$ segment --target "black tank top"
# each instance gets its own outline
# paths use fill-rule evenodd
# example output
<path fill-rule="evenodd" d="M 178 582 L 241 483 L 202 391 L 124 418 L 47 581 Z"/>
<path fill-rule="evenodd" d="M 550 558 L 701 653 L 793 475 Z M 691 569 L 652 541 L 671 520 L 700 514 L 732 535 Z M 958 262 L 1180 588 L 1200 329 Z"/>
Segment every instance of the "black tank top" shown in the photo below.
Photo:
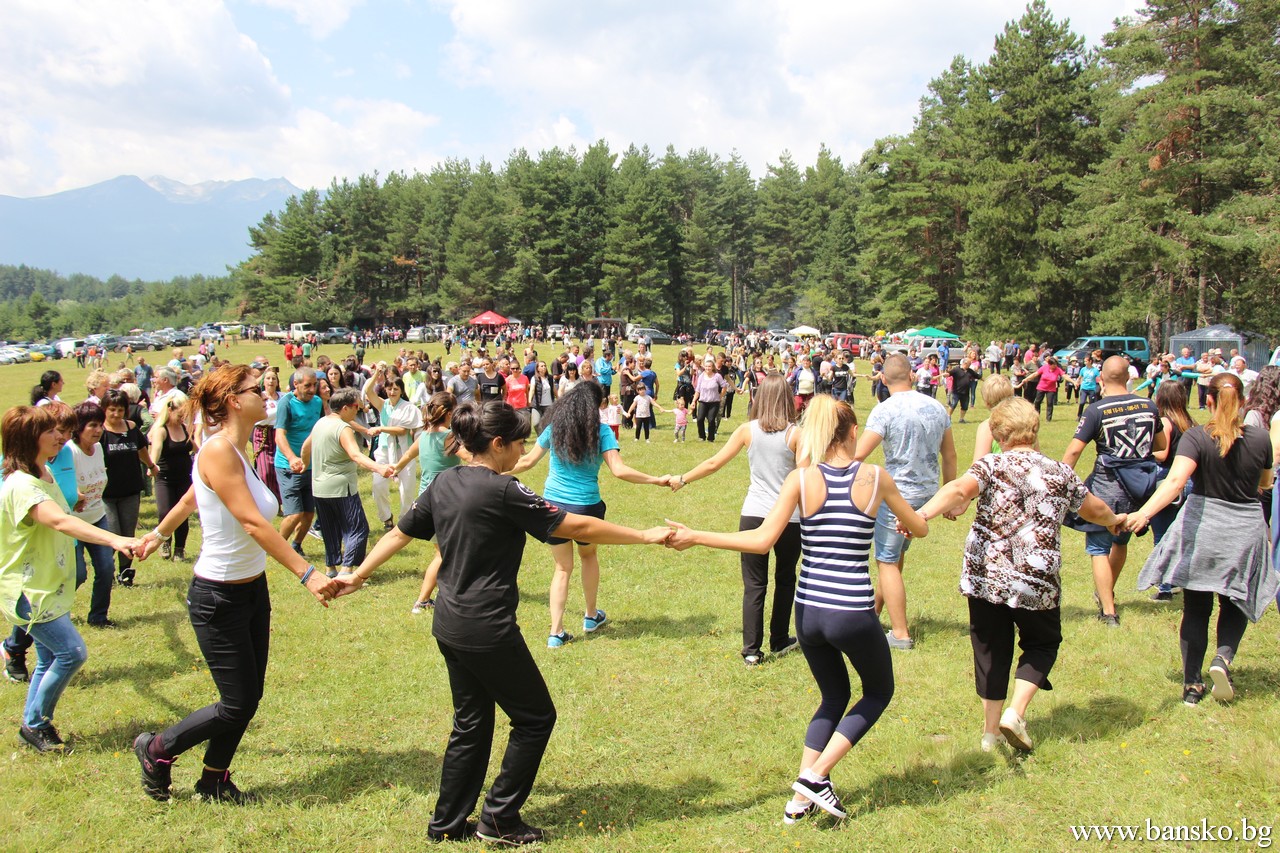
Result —
<path fill-rule="evenodd" d="M 183 430 L 184 439 L 177 441 L 172 440 L 166 428 L 162 438 L 162 444 L 158 463 L 159 477 L 167 482 L 189 481 L 192 474 L 192 455 L 193 446 L 189 435 Z"/>

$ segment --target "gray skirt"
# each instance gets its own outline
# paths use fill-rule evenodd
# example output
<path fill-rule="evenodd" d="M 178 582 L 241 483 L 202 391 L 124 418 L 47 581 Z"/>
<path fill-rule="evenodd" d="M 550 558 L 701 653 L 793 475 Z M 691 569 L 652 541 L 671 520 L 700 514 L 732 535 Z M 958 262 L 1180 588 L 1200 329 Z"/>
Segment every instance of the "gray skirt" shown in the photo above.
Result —
<path fill-rule="evenodd" d="M 1242 504 L 1191 494 L 1138 575 L 1138 590 L 1164 583 L 1190 590 L 1217 593 L 1231 599 L 1252 622 L 1257 622 L 1276 595 L 1280 581 L 1273 567 L 1268 530 L 1258 501 Z"/>

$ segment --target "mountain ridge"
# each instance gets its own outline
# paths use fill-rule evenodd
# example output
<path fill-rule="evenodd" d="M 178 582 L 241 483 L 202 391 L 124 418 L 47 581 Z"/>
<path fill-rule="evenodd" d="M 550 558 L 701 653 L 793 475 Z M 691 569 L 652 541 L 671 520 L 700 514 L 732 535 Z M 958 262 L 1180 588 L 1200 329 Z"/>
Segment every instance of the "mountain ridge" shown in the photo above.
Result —
<path fill-rule="evenodd" d="M 302 191 L 284 178 L 208 181 L 190 185 L 160 176 L 143 179 L 135 175 L 122 175 L 88 186 L 32 198 L 0 195 L 0 263 L 50 269 L 65 274 L 82 273 L 105 279 L 117 274 L 128 279 L 165 280 L 184 275 L 220 276 L 250 255 L 247 230 L 269 212 L 282 209 L 288 198 Z"/>

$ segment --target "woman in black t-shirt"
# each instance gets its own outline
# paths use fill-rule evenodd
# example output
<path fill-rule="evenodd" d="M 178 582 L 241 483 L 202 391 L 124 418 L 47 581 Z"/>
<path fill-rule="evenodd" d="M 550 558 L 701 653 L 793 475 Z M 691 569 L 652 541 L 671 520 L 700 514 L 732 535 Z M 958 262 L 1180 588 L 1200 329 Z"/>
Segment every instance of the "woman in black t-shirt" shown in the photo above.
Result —
<path fill-rule="evenodd" d="M 527 419 L 504 401 L 460 405 L 454 412 L 451 431 L 472 457 L 470 463 L 443 471 L 418 498 L 393 531 L 384 536 L 353 575 L 339 575 L 338 582 L 354 592 L 382 564 L 413 540 L 436 538 L 442 557 L 432 631 L 447 667 L 454 704 L 453 729 L 443 760 L 439 798 L 426 834 L 435 841 L 473 836 L 513 846 L 542 840 L 542 830 L 524 824 L 519 811 L 529 795 L 557 715 L 550 694 L 517 626 L 518 574 L 526 541 L 520 530 L 544 542 L 550 535 L 599 544 L 662 544 L 671 532 L 666 526 L 639 531 L 557 508 L 504 472 L 512 468 L 521 456 L 530 431 Z M 483 786 L 493 734 L 495 704 L 511 719 L 511 731 L 501 770 L 488 791 L 478 824 L 467 822 Z"/>
<path fill-rule="evenodd" d="M 496 400 L 504 400 L 505 392 L 505 377 L 497 371 L 491 359 L 485 358 L 482 363 L 482 370 L 477 376 L 478 388 L 481 401 Z"/>
<path fill-rule="evenodd" d="M 132 538 L 136 532 L 141 496 L 145 483 L 139 460 L 153 477 L 159 469 L 148 454 L 149 441 L 136 423 L 125 420 L 130 400 L 123 391 L 111 390 L 106 393 L 103 402 L 105 418 L 101 442 L 104 452 L 104 462 L 107 472 L 107 482 L 103 494 L 109 530 L 117 535 Z M 135 574 L 131 557 L 122 552 L 118 556 L 117 580 L 124 586 L 133 586 Z"/>
<path fill-rule="evenodd" d="M 1214 375 L 1206 397 L 1213 416 L 1207 425 L 1192 428 L 1182 435 L 1176 456 L 1163 483 L 1140 509 L 1129 514 L 1128 530 L 1135 532 L 1142 530 L 1158 512 L 1181 494 L 1188 480 L 1194 475 L 1190 496 L 1144 566 L 1138 581 L 1141 590 L 1161 582 L 1183 588 L 1184 612 L 1180 633 L 1184 670 L 1183 702 L 1191 706 L 1202 700 L 1205 688 L 1201 675 L 1214 594 L 1218 595 L 1217 652 L 1211 663 L 1212 695 L 1221 702 L 1235 698 L 1230 669 L 1248 621 L 1257 621 L 1278 592 L 1272 564 L 1269 533 L 1257 497 L 1259 490 L 1271 485 L 1273 457 L 1268 433 L 1254 426 L 1241 426 L 1242 381 L 1231 373 Z"/>

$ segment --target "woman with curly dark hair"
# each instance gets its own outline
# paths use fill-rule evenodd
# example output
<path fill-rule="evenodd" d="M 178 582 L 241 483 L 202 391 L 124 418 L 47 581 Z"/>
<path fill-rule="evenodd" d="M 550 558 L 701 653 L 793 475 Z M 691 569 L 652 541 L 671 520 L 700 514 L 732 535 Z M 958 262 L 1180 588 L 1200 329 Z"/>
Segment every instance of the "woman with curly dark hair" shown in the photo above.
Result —
<path fill-rule="evenodd" d="M 596 382 L 580 382 L 559 398 L 549 412 L 547 428 L 538 436 L 536 446 L 522 456 L 508 473 L 514 476 L 530 469 L 550 450 L 550 466 L 544 491 L 547 500 L 571 513 L 604 519 L 606 506 L 600 495 L 598 474 L 602 461 L 614 476 L 632 483 L 667 486 L 670 476 L 654 477 L 631 468 L 621 461 L 618 442 L 610 427 L 600 422 L 599 409 L 604 396 L 604 389 Z M 574 562 L 573 540 L 552 537 L 547 539 L 555 565 L 550 591 L 551 629 L 547 646 L 559 649 L 574 638 L 564 628 L 564 613 Z M 582 582 L 586 607 L 583 622 L 583 632 L 592 633 L 607 623 L 606 613 L 596 607 L 600 570 L 596 544 L 578 541 L 578 551 L 582 564 Z"/>

